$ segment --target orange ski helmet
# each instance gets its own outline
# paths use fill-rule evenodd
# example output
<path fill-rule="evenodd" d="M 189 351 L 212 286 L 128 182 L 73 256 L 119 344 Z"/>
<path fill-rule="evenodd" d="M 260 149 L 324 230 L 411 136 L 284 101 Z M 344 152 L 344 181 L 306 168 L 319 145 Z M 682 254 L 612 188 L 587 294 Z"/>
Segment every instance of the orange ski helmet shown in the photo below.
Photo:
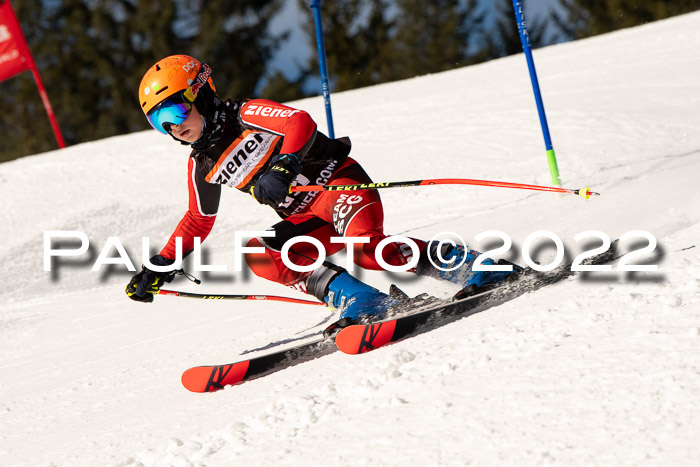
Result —
<path fill-rule="evenodd" d="M 185 119 L 189 111 L 178 121 L 178 117 L 168 117 L 166 112 L 162 112 L 165 102 L 174 102 L 183 104 L 189 109 L 192 104 L 198 104 L 197 99 L 201 94 L 214 98 L 216 90 L 211 77 L 211 68 L 206 64 L 188 55 L 173 55 L 160 60 L 147 71 L 141 81 L 139 88 L 139 102 L 142 110 L 153 127 L 162 133 L 168 133 L 164 127 L 163 123 L 171 123 L 178 124 Z M 198 110 L 203 110 L 197 105 Z"/>

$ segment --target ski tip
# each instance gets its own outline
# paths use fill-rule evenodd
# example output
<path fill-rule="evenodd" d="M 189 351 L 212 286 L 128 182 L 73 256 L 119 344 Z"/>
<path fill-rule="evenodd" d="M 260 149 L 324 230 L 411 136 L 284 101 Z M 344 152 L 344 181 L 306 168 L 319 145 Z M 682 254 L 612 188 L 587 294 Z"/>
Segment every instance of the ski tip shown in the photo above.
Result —
<path fill-rule="evenodd" d="M 248 361 L 232 364 L 217 366 L 203 366 L 191 368 L 183 372 L 181 379 L 182 384 L 187 390 L 197 393 L 203 393 L 216 391 L 224 388 L 224 386 L 238 383 L 244 380 L 248 367 Z"/>
<path fill-rule="evenodd" d="M 195 367 L 187 370 L 182 374 L 181 381 L 184 387 L 191 392 L 202 393 L 207 392 L 208 381 L 211 374 L 211 368 L 207 367 Z"/>
<path fill-rule="evenodd" d="M 391 342 L 396 326 L 396 320 L 387 321 L 372 324 L 360 325 L 354 325 L 343 328 L 336 337 L 336 345 L 343 353 L 350 354 L 359 354 L 368 352 Z"/>

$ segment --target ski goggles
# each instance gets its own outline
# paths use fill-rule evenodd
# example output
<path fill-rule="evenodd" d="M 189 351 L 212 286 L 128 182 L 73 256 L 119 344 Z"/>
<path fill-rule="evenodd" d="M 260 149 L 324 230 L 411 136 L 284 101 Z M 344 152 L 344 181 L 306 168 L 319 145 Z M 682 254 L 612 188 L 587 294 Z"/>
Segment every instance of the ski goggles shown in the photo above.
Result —
<path fill-rule="evenodd" d="M 153 128 L 164 134 L 170 134 L 170 125 L 180 125 L 189 116 L 192 109 L 192 103 L 188 102 L 180 95 L 176 95 L 162 102 L 153 108 L 147 115 L 147 119 Z"/>

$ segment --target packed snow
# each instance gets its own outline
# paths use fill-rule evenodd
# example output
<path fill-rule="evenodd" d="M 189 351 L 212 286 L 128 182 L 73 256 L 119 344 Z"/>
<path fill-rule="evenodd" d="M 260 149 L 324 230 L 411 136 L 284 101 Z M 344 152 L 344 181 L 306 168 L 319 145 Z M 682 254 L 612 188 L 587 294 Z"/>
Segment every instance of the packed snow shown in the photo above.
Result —
<path fill-rule="evenodd" d="M 307 341 L 337 316 L 324 307 L 268 302 L 204 301 L 160 295 L 152 305 L 133 302 L 123 294 L 131 273 L 124 264 L 107 264 L 122 244 L 134 265 L 142 264 L 142 237 L 148 237 L 155 253 L 167 239 L 187 206 L 186 165 L 188 150 L 152 130 L 116 137 L 0 164 L 0 187 L 6 207 L 0 214 L 0 244 L 4 282 L 0 295 L 0 456 L 3 465 L 116 466 L 167 465 L 543 465 L 700 465 L 700 35 L 700 12 L 534 52 L 563 185 L 602 193 L 593 199 L 501 188 L 458 186 L 383 190 L 387 233 L 428 239 L 441 232 L 456 232 L 476 249 L 499 246 L 494 237 L 477 243 L 475 235 L 498 229 L 514 240 L 508 256 L 520 262 L 524 239 L 544 229 L 563 239 L 569 259 L 586 248 L 574 236 L 595 229 L 614 239 L 628 232 L 645 230 L 658 242 L 653 251 L 634 258 L 634 264 L 658 265 L 658 272 L 591 272 L 363 355 L 351 356 L 337 352 L 213 394 L 189 393 L 180 383 L 181 372 L 192 366 L 230 362 Z M 352 137 L 353 153 L 377 182 L 456 177 L 551 185 L 525 59 L 522 54 L 485 64 L 332 95 L 336 134 Z M 201 286 L 179 277 L 170 288 L 197 292 L 307 296 L 235 269 L 234 232 L 263 230 L 278 220 L 275 213 L 234 190 L 225 190 L 215 229 L 204 245 L 206 264 L 227 265 L 228 272 L 199 273 Z M 450 285 L 400 274 L 357 270 L 360 278 L 386 291 L 393 282 L 412 295 L 427 291 L 444 299 L 455 291 Z M 90 248 L 78 257 L 55 257 L 44 272 L 45 232 L 83 232 Z M 292 104 L 309 111 L 325 130 L 323 100 L 314 98 Z M 649 242 L 638 236 L 623 243 L 624 252 L 641 248 Z M 81 241 L 54 239 L 52 248 L 77 249 Z M 545 246 L 531 252 L 546 263 L 554 250 Z"/>

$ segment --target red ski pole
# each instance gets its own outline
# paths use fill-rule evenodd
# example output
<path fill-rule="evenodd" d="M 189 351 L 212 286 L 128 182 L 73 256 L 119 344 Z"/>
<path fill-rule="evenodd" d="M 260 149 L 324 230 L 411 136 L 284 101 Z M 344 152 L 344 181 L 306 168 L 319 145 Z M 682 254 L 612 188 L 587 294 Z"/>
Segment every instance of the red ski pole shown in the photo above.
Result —
<path fill-rule="evenodd" d="M 468 185 L 487 186 L 503 188 L 509 188 L 569 194 L 577 195 L 588 199 L 592 196 L 599 196 L 600 194 L 595 192 L 591 192 L 589 187 L 582 189 L 571 189 L 559 187 L 554 187 L 495 181 L 467 179 L 427 179 L 421 180 L 395 182 L 382 182 L 362 184 L 346 185 L 307 185 L 303 186 L 299 185 L 290 187 L 290 192 L 334 191 L 351 191 L 371 189 L 395 188 L 421 186 L 434 185 Z"/>

